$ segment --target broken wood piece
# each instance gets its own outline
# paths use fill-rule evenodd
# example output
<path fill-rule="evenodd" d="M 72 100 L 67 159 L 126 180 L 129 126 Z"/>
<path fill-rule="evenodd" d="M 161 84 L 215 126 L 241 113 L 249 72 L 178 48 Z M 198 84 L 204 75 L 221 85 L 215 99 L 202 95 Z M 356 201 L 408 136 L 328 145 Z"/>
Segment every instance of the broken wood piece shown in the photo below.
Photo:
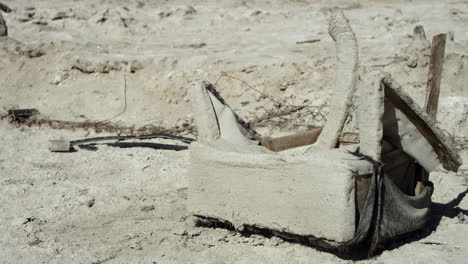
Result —
<path fill-rule="evenodd" d="M 441 78 L 443 67 L 446 39 L 446 34 L 440 34 L 433 37 L 432 43 L 431 54 L 429 69 L 427 85 L 426 92 L 425 109 L 426 113 L 430 116 L 432 120 L 436 120 L 439 99 Z"/>
<path fill-rule="evenodd" d="M 342 145 L 356 144 L 360 142 L 359 137 L 359 133 L 348 132 L 344 132 L 340 138 L 339 142 L 341 146 Z"/>
<path fill-rule="evenodd" d="M 461 160 L 457 153 L 454 151 L 453 142 L 451 142 L 450 138 L 446 137 L 442 132 L 423 112 L 410 97 L 405 94 L 399 84 L 389 76 L 383 79 L 383 83 L 385 86 L 385 96 L 390 102 L 392 104 L 405 115 L 408 120 L 414 125 L 419 132 L 427 141 L 431 146 L 445 169 L 456 172 L 461 165 Z"/>
<path fill-rule="evenodd" d="M 34 109 L 12 109 L 8 110 L 8 114 L 12 119 L 14 121 L 21 121 L 29 118 L 35 115 L 39 115 L 39 111 L 38 110 L 33 108 Z"/>
<path fill-rule="evenodd" d="M 263 146 L 273 151 L 277 152 L 298 147 L 314 144 L 322 131 L 322 128 L 316 128 L 314 129 L 299 133 L 275 138 L 264 139 L 259 142 L 259 145 Z M 339 145 L 346 145 L 355 144 L 359 143 L 359 134 L 351 132 L 344 132 L 339 140 Z"/>
<path fill-rule="evenodd" d="M 70 141 L 66 140 L 49 140 L 49 150 L 52 152 L 71 152 L 72 150 L 71 146 Z"/>
<path fill-rule="evenodd" d="M 265 139 L 260 141 L 259 145 L 263 146 L 271 150 L 276 152 L 297 147 L 308 145 L 315 143 L 323 128 L 317 128 L 315 129 L 296 134 L 270 139 Z"/>
<path fill-rule="evenodd" d="M 297 41 L 296 44 L 309 44 L 313 43 L 318 42 L 321 40 L 319 39 L 313 39 L 311 40 Z"/>

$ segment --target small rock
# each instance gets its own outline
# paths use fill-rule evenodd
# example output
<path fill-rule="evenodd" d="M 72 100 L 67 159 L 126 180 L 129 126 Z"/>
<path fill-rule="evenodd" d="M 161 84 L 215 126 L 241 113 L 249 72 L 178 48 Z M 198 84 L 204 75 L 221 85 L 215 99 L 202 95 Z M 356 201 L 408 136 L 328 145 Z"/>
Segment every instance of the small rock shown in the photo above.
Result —
<path fill-rule="evenodd" d="M 31 48 L 27 48 L 23 53 L 29 58 L 37 58 L 42 56 L 46 54 L 45 53 L 42 49 L 33 47 L 29 47 Z"/>
<path fill-rule="evenodd" d="M 34 18 L 35 14 L 35 8 L 33 7 L 27 7 L 23 10 L 22 11 L 17 18 L 18 21 L 23 23 L 31 21 Z"/>
<path fill-rule="evenodd" d="M 454 31 L 449 31 L 448 34 L 450 40 L 453 41 L 454 41 L 455 35 L 454 36 Z"/>
<path fill-rule="evenodd" d="M 142 207 L 141 206 L 141 211 L 145 212 L 149 212 L 150 211 L 155 210 L 155 206 L 153 205 L 147 205 Z"/>
<path fill-rule="evenodd" d="M 23 220 L 22 224 L 25 225 L 26 225 L 35 221 L 39 221 L 40 223 L 40 220 L 33 216 L 29 217 L 23 218 Z"/>
<path fill-rule="evenodd" d="M 90 199 L 87 203 L 87 206 L 90 208 L 94 206 L 95 202 L 95 198 Z"/>
<path fill-rule="evenodd" d="M 195 8 L 191 6 L 187 6 L 184 11 L 184 15 L 193 15 L 197 13 L 196 9 Z"/>
<path fill-rule="evenodd" d="M 48 22 L 41 18 L 41 19 L 36 20 L 31 23 L 38 25 L 43 26 L 49 25 L 48 24 Z"/>
<path fill-rule="evenodd" d="M 166 11 L 168 12 L 161 11 L 163 12 L 158 13 L 158 15 L 160 18 L 164 18 L 168 17 L 172 15 L 172 12 L 170 11 Z"/>
<path fill-rule="evenodd" d="M 53 15 L 52 20 L 57 20 L 64 19 L 69 17 L 67 13 L 62 11 L 60 12 L 58 12 L 54 17 Z"/>
<path fill-rule="evenodd" d="M 36 246 L 43 242 L 43 240 L 42 242 L 39 238 L 35 237 L 31 240 L 31 241 L 27 243 L 29 246 Z"/>
<path fill-rule="evenodd" d="M 110 13 L 109 9 L 106 9 L 105 11 L 98 14 L 96 19 L 96 23 L 103 23 L 107 21 L 109 16 L 109 11 Z"/>
<path fill-rule="evenodd" d="M 253 12 L 252 11 L 251 16 L 256 16 L 261 14 L 262 12 L 259 10 L 257 10 Z"/>
<path fill-rule="evenodd" d="M 417 66 L 417 62 L 418 62 L 417 58 L 413 58 L 415 57 L 411 58 L 408 58 L 407 62 L 406 60 L 406 65 L 411 68 L 415 68 Z"/>
<path fill-rule="evenodd" d="M 285 91 L 289 86 L 294 85 L 295 82 L 293 81 L 285 81 L 280 84 L 280 89 L 281 91 Z"/>
<path fill-rule="evenodd" d="M 134 240 L 129 243 L 129 248 L 136 250 L 141 250 L 143 249 L 139 241 Z"/>
<path fill-rule="evenodd" d="M 182 45 L 182 47 L 195 48 L 202 48 L 206 46 L 206 43 L 202 42 L 203 43 L 196 43 L 184 45 Z"/>
<path fill-rule="evenodd" d="M 69 70 L 64 68 L 65 67 L 59 67 L 57 70 L 56 74 L 55 74 L 54 78 L 51 83 L 55 85 L 58 85 L 69 77 Z"/>
<path fill-rule="evenodd" d="M 135 72 L 144 68 L 141 62 L 137 61 L 133 61 L 130 63 L 130 67 L 129 69 L 130 73 L 135 73 Z"/>

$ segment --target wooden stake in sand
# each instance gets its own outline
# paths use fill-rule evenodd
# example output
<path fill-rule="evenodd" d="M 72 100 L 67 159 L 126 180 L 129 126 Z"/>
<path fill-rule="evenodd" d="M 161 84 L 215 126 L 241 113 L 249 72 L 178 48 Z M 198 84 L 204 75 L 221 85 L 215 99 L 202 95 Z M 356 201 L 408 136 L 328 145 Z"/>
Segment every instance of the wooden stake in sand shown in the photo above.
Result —
<path fill-rule="evenodd" d="M 435 122 L 437 113 L 440 90 L 441 75 L 443 67 L 444 57 L 445 52 L 446 34 L 440 34 L 433 37 L 432 43 L 431 54 L 429 69 L 427 87 L 426 91 L 425 110 L 431 118 Z"/>

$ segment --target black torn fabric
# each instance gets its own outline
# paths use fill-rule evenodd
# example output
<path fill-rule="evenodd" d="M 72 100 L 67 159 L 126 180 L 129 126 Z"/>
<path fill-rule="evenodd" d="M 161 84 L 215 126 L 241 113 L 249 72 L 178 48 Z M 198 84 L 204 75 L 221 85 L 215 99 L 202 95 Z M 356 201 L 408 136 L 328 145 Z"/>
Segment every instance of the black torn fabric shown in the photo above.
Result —
<path fill-rule="evenodd" d="M 338 247 L 339 252 L 346 252 L 352 254 L 354 250 L 366 248 L 368 256 L 374 255 L 378 246 L 388 240 L 419 229 L 423 228 L 428 221 L 430 216 L 431 196 L 433 192 L 433 186 L 431 182 L 426 182 L 421 193 L 416 196 L 409 196 L 402 192 L 390 178 L 384 172 L 382 164 L 367 156 L 357 153 L 352 153 L 372 163 L 374 168 L 365 205 L 358 224 L 354 238 Z"/>

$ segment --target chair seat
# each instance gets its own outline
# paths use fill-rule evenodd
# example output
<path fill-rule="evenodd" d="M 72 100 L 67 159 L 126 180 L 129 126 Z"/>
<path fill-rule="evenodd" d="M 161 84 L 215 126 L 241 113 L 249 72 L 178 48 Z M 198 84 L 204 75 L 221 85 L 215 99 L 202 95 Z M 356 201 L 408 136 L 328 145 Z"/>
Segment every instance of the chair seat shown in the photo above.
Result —
<path fill-rule="evenodd" d="M 294 156 L 289 154 L 272 152 L 263 147 L 252 145 L 247 147 L 230 144 L 224 141 L 215 141 L 210 143 L 193 143 L 190 148 L 191 167 L 189 171 L 189 209 L 192 214 L 231 222 L 237 229 L 246 225 L 306 236 L 312 236 L 338 242 L 348 241 L 354 236 L 356 223 L 355 196 L 355 175 L 369 175 L 372 171 L 372 164 L 340 149 L 325 150 Z"/>

